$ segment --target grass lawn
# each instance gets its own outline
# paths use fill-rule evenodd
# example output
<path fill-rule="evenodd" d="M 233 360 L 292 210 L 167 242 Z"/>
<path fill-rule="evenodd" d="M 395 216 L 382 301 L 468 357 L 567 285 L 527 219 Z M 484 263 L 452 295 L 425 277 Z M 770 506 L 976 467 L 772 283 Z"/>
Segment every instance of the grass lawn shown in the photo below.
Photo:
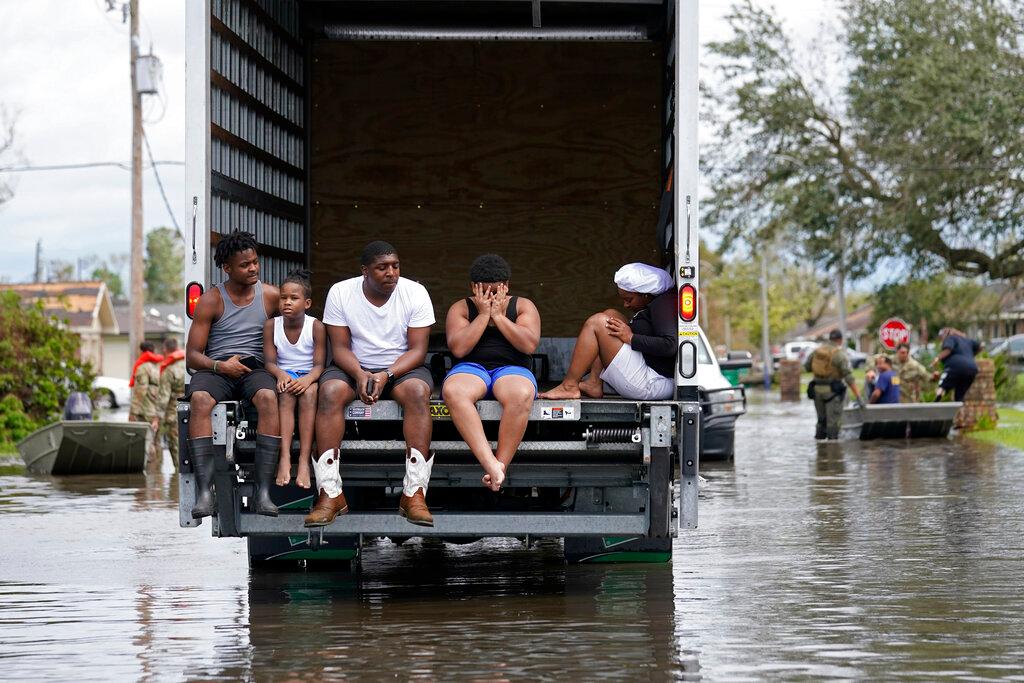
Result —
<path fill-rule="evenodd" d="M 1007 408 L 999 408 L 999 423 L 996 429 L 969 433 L 967 437 L 997 444 L 1024 451 L 1024 411 Z"/>
<path fill-rule="evenodd" d="M 0 450 L 0 476 L 20 474 L 24 473 L 25 466 L 16 450 L 13 452 L 8 452 L 5 450 Z"/>

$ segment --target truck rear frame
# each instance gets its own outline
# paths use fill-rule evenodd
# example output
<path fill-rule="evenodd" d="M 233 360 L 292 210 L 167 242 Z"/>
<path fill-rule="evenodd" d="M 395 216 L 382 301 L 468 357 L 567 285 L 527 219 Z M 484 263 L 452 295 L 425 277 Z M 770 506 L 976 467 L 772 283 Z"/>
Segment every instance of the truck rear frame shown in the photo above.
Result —
<path fill-rule="evenodd" d="M 587 3 L 607 23 L 597 26 L 580 20 L 573 3 L 507 2 L 532 9 L 532 26 L 474 26 L 474 18 L 497 3 L 445 3 L 474 9 L 459 26 L 431 23 L 431 3 L 409 3 L 408 22 L 372 23 L 374 2 L 343 3 L 260 0 L 195 0 L 187 9 L 187 187 L 192 209 L 191 239 L 185 256 L 190 296 L 220 279 L 209 257 L 220 234 L 239 227 L 258 233 L 265 281 L 279 281 L 288 269 L 314 261 L 311 228 L 315 213 L 310 158 L 316 146 L 309 124 L 314 106 L 309 92 L 314 32 L 318 39 L 352 41 L 645 41 L 657 45 L 663 60 L 662 149 L 657 225 L 652 225 L 663 261 L 675 278 L 680 300 L 676 395 L 669 401 L 594 400 L 536 401 L 527 432 L 502 494 L 492 495 L 480 486 L 480 469 L 452 425 L 440 400 L 433 401 L 435 465 L 428 499 L 435 516 L 434 528 L 414 527 L 395 513 L 404 469 L 399 406 L 387 401 L 370 407 L 358 402 L 347 407 L 341 470 L 351 511 L 323 529 L 304 530 L 301 519 L 316 493 L 292 485 L 273 493 L 283 512 L 275 519 L 248 512 L 255 416 L 250 407 L 230 402 L 216 406 L 214 440 L 220 450 L 217 475 L 218 513 L 212 521 L 214 535 L 248 537 L 250 560 L 356 560 L 364 540 L 382 536 L 398 539 L 431 536 L 462 540 L 495 536 L 564 538 L 568 560 L 668 559 L 677 530 L 696 528 L 701 410 L 696 382 L 698 261 L 697 212 L 697 0 Z M 196 489 L 187 447 L 188 404 L 179 405 L 182 445 L 180 525 L 198 526 L 189 514 Z M 477 404 L 489 433 L 495 428 L 501 409 L 491 400 Z M 631 6 L 662 18 L 659 26 L 631 23 Z M 359 21 L 312 24 L 307 16 L 361 16 Z M 550 13 L 554 26 L 541 20 Z"/>

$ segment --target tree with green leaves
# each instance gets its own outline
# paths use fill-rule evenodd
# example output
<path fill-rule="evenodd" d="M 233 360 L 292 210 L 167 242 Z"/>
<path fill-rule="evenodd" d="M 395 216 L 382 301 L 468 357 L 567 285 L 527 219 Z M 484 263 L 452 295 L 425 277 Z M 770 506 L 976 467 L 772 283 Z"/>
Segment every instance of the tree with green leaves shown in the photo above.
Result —
<path fill-rule="evenodd" d="M 760 266 L 755 259 L 737 258 L 727 259 L 709 250 L 707 255 L 702 251 L 702 294 L 711 313 L 706 332 L 714 343 L 725 342 L 724 321 L 727 316 L 730 325 L 733 348 L 758 349 L 763 322 L 760 301 Z M 785 335 L 800 326 L 814 326 L 829 310 L 832 299 L 828 283 L 812 266 L 772 258 L 769 274 L 768 298 L 769 306 L 769 338 L 774 342 L 785 341 Z"/>
<path fill-rule="evenodd" d="M 830 55 L 828 40 L 816 41 L 817 66 L 806 66 L 773 13 L 743 0 L 728 15 L 732 38 L 708 45 L 720 86 L 708 90 L 711 105 L 706 114 L 718 138 L 703 156 L 712 197 L 706 203 L 708 224 L 720 228 L 727 246 L 737 241 L 759 243 L 782 235 L 824 267 L 837 266 L 853 278 L 874 266 L 858 256 L 870 252 L 893 257 L 917 270 L 1006 279 L 1024 274 L 1024 31 L 1024 4 L 1005 0 L 844 0 L 841 25 Z"/>
<path fill-rule="evenodd" d="M 183 284 L 184 260 L 184 249 L 178 234 L 173 228 L 161 227 L 150 231 L 146 237 L 145 273 L 146 301 L 150 303 L 174 303 L 180 300 Z"/>
<path fill-rule="evenodd" d="M 125 295 L 123 280 L 120 273 L 112 270 L 105 264 L 93 268 L 90 277 L 93 280 L 101 281 L 105 283 L 110 294 L 113 299 L 123 299 Z"/>
<path fill-rule="evenodd" d="M 24 307 L 17 292 L 0 292 L 0 443 L 10 443 L 23 437 L 27 432 L 59 417 L 68 395 L 75 390 L 89 392 L 95 373 L 90 364 L 79 359 L 80 340 L 77 335 L 45 314 L 41 303 Z"/>
<path fill-rule="evenodd" d="M 872 326 L 877 327 L 890 317 L 899 317 L 915 328 L 923 341 L 933 338 L 942 327 L 967 329 L 971 323 L 987 319 L 998 312 L 1001 297 L 976 282 L 939 273 L 924 279 L 915 279 L 883 286 L 871 297 L 874 307 Z"/>

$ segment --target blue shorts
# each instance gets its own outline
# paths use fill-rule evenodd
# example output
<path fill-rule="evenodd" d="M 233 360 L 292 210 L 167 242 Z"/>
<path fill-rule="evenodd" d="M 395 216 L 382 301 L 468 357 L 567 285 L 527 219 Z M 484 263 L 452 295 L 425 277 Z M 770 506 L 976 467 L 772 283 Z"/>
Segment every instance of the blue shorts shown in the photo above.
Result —
<path fill-rule="evenodd" d="M 300 379 L 309 373 L 304 373 L 300 374 L 296 371 L 284 369 L 284 372 L 290 376 L 294 379 Z"/>
<path fill-rule="evenodd" d="M 485 383 L 487 390 L 485 398 L 493 397 L 492 388 L 497 379 L 505 376 L 514 375 L 521 376 L 529 379 L 534 386 L 536 399 L 538 385 L 535 377 L 529 369 L 519 366 L 507 365 L 488 371 L 481 364 L 466 362 L 461 362 L 452 367 L 445 379 L 457 374 L 468 374 L 478 377 Z M 443 397 L 443 385 L 442 387 L 442 399 Z"/>

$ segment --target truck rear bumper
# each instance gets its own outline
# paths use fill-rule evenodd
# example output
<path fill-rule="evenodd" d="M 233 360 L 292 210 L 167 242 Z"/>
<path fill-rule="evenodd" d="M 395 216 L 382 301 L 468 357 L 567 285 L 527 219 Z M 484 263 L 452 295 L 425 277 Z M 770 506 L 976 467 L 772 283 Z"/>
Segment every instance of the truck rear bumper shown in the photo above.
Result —
<path fill-rule="evenodd" d="M 308 529 L 303 526 L 303 514 L 284 514 L 275 518 L 246 513 L 240 515 L 238 532 L 245 536 L 273 535 L 357 535 L 398 537 L 405 536 L 462 537 L 466 536 L 490 537 L 555 536 L 553 537 L 647 535 L 650 525 L 647 513 L 514 513 L 433 512 L 434 527 L 415 526 L 396 513 L 380 512 L 353 512 L 340 516 L 328 527 Z"/>

